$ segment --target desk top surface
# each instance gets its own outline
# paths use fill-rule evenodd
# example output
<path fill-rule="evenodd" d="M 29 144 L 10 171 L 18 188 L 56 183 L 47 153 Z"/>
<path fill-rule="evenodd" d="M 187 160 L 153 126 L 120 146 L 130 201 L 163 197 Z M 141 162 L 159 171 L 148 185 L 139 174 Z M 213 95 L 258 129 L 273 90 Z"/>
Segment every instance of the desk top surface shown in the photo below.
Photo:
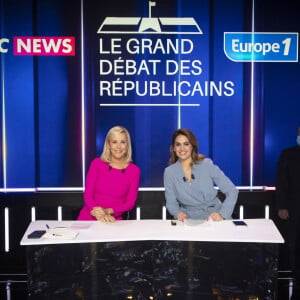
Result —
<path fill-rule="evenodd" d="M 171 220 L 128 220 L 118 221 L 114 223 L 104 223 L 96 221 L 52 221 L 42 220 L 31 222 L 26 231 L 20 243 L 22 245 L 64 244 L 103 242 L 131 241 L 160 240 L 193 241 L 226 242 L 242 242 L 265 243 L 284 243 L 283 238 L 272 220 L 268 219 L 245 219 L 247 226 L 237 226 L 233 224 L 232 220 L 226 220 L 218 222 L 207 221 L 202 224 L 192 226 L 184 224 L 176 220 L 176 225 L 171 225 Z M 28 239 L 27 235 L 35 230 L 47 230 L 47 226 L 51 228 L 64 227 L 76 230 L 78 234 L 75 239 L 64 239 L 63 237 L 50 239 L 43 238 L 35 239 Z"/>

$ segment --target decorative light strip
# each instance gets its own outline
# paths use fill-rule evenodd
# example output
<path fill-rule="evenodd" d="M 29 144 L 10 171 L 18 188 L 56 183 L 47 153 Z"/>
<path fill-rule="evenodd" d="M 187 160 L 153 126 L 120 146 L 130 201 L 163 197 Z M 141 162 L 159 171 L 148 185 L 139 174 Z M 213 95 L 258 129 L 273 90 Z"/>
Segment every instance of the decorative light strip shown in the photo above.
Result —
<path fill-rule="evenodd" d="M 239 219 L 242 220 L 244 219 L 244 206 L 242 205 L 240 205 L 239 210 Z"/>
<path fill-rule="evenodd" d="M 265 219 L 269 219 L 269 205 L 265 205 Z"/>
<path fill-rule="evenodd" d="M 57 219 L 59 220 L 57 221 L 62 221 L 62 207 L 60 206 L 58 206 L 57 211 L 58 215 Z"/>
<path fill-rule="evenodd" d="M 139 191 L 163 191 L 165 190 L 164 187 L 141 187 L 140 186 Z"/>
<path fill-rule="evenodd" d="M 140 207 L 137 207 L 136 210 L 136 220 L 138 220 L 139 222 L 140 218 Z"/>
<path fill-rule="evenodd" d="M 5 237 L 5 252 L 9 252 L 9 246 L 10 248 L 9 241 L 9 210 L 6 206 L 4 212 L 4 221 Z"/>
<path fill-rule="evenodd" d="M 0 189 L 0 192 L 83 192 L 85 188 L 81 187 L 45 187 L 43 188 L 39 187 L 37 188 L 12 188 Z M 276 188 L 275 187 L 265 186 L 237 186 L 235 187 L 239 190 L 258 190 L 269 191 L 276 190 Z M 141 187 L 140 186 L 139 191 L 165 191 L 164 187 Z M 217 186 L 216 189 L 218 189 Z"/>
<path fill-rule="evenodd" d="M 181 96 L 179 92 L 178 97 L 178 102 L 177 119 L 177 127 L 178 129 L 182 127 L 181 118 Z M 181 1 L 177 1 L 180 3 L 178 3 L 178 7 L 177 12 L 178 16 L 181 16 L 181 9 L 182 9 L 181 5 Z M 178 72 L 178 79 L 179 83 L 181 79 L 180 75 L 180 72 Z M 181 60 L 181 56 L 179 52 L 179 56 L 178 58 L 179 62 Z"/>
<path fill-rule="evenodd" d="M 51 191 L 58 192 L 72 192 L 79 191 L 79 192 L 84 190 L 84 188 L 82 187 L 39 187 L 35 189 L 37 190 L 35 191 L 42 192 L 53 192 Z"/>
<path fill-rule="evenodd" d="M 7 300 L 11 300 L 11 283 L 12 282 L 8 281 L 6 283 L 6 298 Z"/>
<path fill-rule="evenodd" d="M 4 187 L 6 188 L 0 188 L 0 192 L 5 192 L 3 193 L 10 192 L 36 192 L 36 188 L 8 188 Z"/>
<path fill-rule="evenodd" d="M 34 206 L 32 207 L 31 208 L 31 220 L 32 222 L 36 221 L 36 210 Z"/>
<path fill-rule="evenodd" d="M 239 190 L 261 190 L 265 191 L 270 190 L 275 190 L 275 188 L 274 187 L 256 186 L 237 186 L 235 187 Z M 163 187 L 141 187 L 140 186 L 139 191 L 163 191 L 166 189 Z M 216 189 L 219 189 L 217 186 Z"/>
<path fill-rule="evenodd" d="M 201 105 L 199 104 L 183 104 L 179 101 L 176 105 L 176 103 L 171 104 L 173 103 L 100 103 L 99 106 L 104 107 L 178 107 L 180 108 L 181 106 L 194 107 L 198 107 Z"/>
<path fill-rule="evenodd" d="M 264 187 L 262 186 L 237 186 L 235 187 L 239 190 L 251 190 L 249 191 L 256 190 L 264 190 Z"/>
<path fill-rule="evenodd" d="M 84 39 L 83 10 L 83 1 L 85 0 L 81 0 L 81 141 L 82 161 L 82 184 L 84 188 L 85 186 L 85 135 L 85 81 L 84 72 L 85 68 L 84 59 Z"/>
<path fill-rule="evenodd" d="M 166 216 L 167 215 L 166 206 L 163 206 L 162 209 L 162 220 L 166 220 L 167 219 Z"/>
<path fill-rule="evenodd" d="M 2 152 L 3 170 L 2 168 L 3 176 L 3 185 L 5 189 L 7 185 L 7 149 L 6 130 L 6 123 L 5 94 L 5 82 L 4 77 L 5 79 L 4 66 L 4 57 L 5 56 L 1 55 L 1 62 L 2 66 L 1 73 L 2 80 L 1 81 L 1 85 L 2 93 L 1 91 L 2 97 Z"/>
<path fill-rule="evenodd" d="M 251 67 L 251 91 L 250 116 L 250 164 L 249 168 L 250 172 L 250 187 L 254 186 L 253 185 L 253 171 L 254 165 L 253 167 L 254 161 L 254 76 L 255 68 L 253 56 L 254 54 L 252 50 Z M 252 3 L 252 44 L 254 41 L 255 24 L 255 0 L 253 0 Z"/>
<path fill-rule="evenodd" d="M 264 186 L 264 190 L 267 191 L 277 190 L 276 189 L 276 187 L 274 186 Z"/>
<path fill-rule="evenodd" d="M 179 94 L 178 99 L 178 103 L 177 118 L 177 127 L 178 129 L 181 128 L 181 106 L 183 106 L 181 103 L 181 97 Z"/>

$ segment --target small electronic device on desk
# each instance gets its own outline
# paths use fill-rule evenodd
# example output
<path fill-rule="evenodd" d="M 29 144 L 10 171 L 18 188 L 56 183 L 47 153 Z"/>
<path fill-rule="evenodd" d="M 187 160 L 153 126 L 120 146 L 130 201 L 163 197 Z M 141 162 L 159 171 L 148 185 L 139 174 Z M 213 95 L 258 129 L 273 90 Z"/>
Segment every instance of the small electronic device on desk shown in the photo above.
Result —
<path fill-rule="evenodd" d="M 46 232 L 46 230 L 36 230 L 34 231 L 27 235 L 29 236 L 26 236 L 30 239 L 37 239 L 42 237 Z"/>

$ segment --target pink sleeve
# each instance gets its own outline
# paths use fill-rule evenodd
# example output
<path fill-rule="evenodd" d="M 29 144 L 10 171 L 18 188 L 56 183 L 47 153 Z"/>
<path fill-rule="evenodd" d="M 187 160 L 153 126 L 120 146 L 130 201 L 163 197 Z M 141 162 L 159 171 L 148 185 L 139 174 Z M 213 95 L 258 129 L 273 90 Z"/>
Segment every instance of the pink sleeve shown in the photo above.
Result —
<path fill-rule="evenodd" d="M 132 209 L 135 205 L 138 196 L 138 192 L 140 180 L 140 170 L 136 165 L 131 175 L 129 190 L 127 195 L 126 200 L 123 204 L 118 206 L 119 207 L 115 207 L 114 212 L 115 215 L 119 215 Z"/>
<path fill-rule="evenodd" d="M 97 206 L 94 201 L 94 194 L 96 181 L 98 168 L 99 168 L 97 164 L 97 159 L 94 159 L 91 163 L 86 178 L 85 190 L 84 195 L 84 199 L 85 205 L 90 212 L 95 206 Z"/>

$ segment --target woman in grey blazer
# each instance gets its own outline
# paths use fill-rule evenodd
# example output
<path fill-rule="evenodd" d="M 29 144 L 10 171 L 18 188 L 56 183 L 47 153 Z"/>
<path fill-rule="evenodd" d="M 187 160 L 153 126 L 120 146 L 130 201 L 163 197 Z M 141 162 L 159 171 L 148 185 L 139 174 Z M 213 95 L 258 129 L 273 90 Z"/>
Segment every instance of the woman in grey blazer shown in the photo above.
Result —
<path fill-rule="evenodd" d="M 198 153 L 198 143 L 194 134 L 188 129 L 181 128 L 174 132 L 170 149 L 170 156 L 169 165 L 164 172 L 164 182 L 166 202 L 166 206 L 170 214 L 176 219 L 182 221 L 187 218 L 196 219 L 206 219 L 215 221 L 219 221 L 225 219 L 230 219 L 236 203 L 238 195 L 238 191 L 229 178 L 214 164 L 212 160 L 204 157 L 204 155 Z M 218 186 L 220 190 L 226 197 L 222 203 L 218 197 L 218 191 L 214 186 Z"/>

